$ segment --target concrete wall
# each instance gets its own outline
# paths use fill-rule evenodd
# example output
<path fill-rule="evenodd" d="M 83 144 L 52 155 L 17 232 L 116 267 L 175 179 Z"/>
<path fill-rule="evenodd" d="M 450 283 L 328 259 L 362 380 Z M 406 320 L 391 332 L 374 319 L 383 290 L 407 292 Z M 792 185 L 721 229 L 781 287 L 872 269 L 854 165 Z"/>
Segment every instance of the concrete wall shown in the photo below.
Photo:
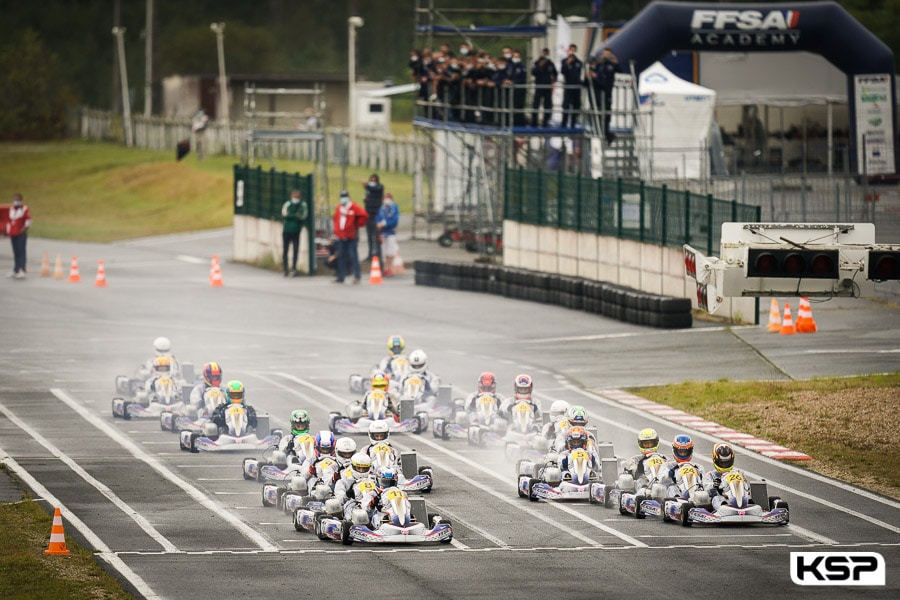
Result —
<path fill-rule="evenodd" d="M 646 292 L 676 297 L 690 298 L 693 306 L 697 308 L 695 282 L 684 275 L 683 250 L 613 237 L 524 224 L 508 220 L 503 223 L 503 262 L 504 266 L 577 276 L 624 285 Z M 726 298 L 716 315 L 750 323 L 754 322 L 755 298 Z"/>
<path fill-rule="evenodd" d="M 278 221 L 272 221 L 244 215 L 235 215 L 233 222 L 233 260 L 240 262 L 253 263 L 258 263 L 269 257 L 279 266 L 282 261 L 282 224 Z M 302 229 L 300 237 L 298 259 L 298 271 L 309 273 L 309 254 L 308 249 L 309 239 L 307 229 Z"/>

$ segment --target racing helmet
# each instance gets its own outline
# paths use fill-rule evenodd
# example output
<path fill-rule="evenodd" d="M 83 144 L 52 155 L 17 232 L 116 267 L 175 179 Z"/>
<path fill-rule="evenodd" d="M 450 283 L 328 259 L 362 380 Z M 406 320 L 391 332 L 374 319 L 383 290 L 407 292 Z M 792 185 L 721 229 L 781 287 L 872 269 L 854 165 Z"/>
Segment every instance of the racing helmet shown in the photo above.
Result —
<path fill-rule="evenodd" d="M 566 414 L 570 407 L 569 403 L 565 401 L 561 400 L 555 400 L 551 405 L 549 411 L 551 421 L 557 421 L 561 419 Z"/>
<path fill-rule="evenodd" d="M 398 481 L 398 475 L 396 470 L 391 467 L 380 467 L 377 471 L 376 476 L 379 486 L 383 488 L 393 487 L 397 485 Z"/>
<path fill-rule="evenodd" d="M 220 366 L 215 362 L 210 362 L 203 365 L 203 377 L 206 384 L 211 387 L 217 387 L 221 385 L 222 373 Z"/>
<path fill-rule="evenodd" d="M 658 451 L 659 443 L 659 436 L 655 429 L 651 428 L 645 428 L 638 434 L 638 443 L 640 451 L 646 456 L 656 453 Z"/>
<path fill-rule="evenodd" d="M 396 356 L 400 354 L 404 351 L 405 347 L 405 341 L 403 337 L 399 335 L 393 335 L 388 338 L 387 342 L 387 346 L 391 355 Z"/>
<path fill-rule="evenodd" d="M 309 432 L 310 418 L 308 411 L 301 409 L 291 411 L 290 420 L 292 435 L 300 435 Z"/>
<path fill-rule="evenodd" d="M 346 437 L 342 437 L 337 440 L 335 444 L 335 450 L 338 457 L 344 459 L 351 459 L 357 450 L 357 444 L 352 438 Z"/>
<path fill-rule="evenodd" d="M 231 404 L 243 404 L 245 390 L 241 381 L 237 380 L 232 380 L 227 383 L 227 395 Z"/>
<path fill-rule="evenodd" d="M 687 463 L 692 459 L 693 451 L 693 442 L 691 437 L 685 434 L 680 434 L 673 440 L 673 457 L 677 463 Z"/>
<path fill-rule="evenodd" d="M 533 389 L 533 382 L 532 377 L 526 374 L 520 374 L 515 377 L 514 384 L 514 388 L 515 398 L 518 400 L 530 400 Z"/>
<path fill-rule="evenodd" d="M 368 434 L 371 444 L 375 445 L 377 443 L 386 441 L 389 437 L 390 429 L 387 423 L 382 420 L 371 421 L 368 430 Z"/>
<path fill-rule="evenodd" d="M 587 416 L 585 408 L 582 406 L 576 405 L 569 408 L 566 413 L 566 417 L 571 426 L 579 426 L 583 427 L 587 425 Z"/>
<path fill-rule="evenodd" d="M 733 449 L 729 444 L 720 442 L 714 445 L 712 456 L 714 465 L 717 471 L 721 473 L 729 471 L 733 468 L 735 458 Z"/>
<path fill-rule="evenodd" d="M 427 355 L 422 349 L 416 349 L 409 356 L 409 364 L 412 371 L 418 373 L 423 373 L 427 366 Z"/>
<path fill-rule="evenodd" d="M 361 452 L 356 452 L 351 458 L 351 473 L 354 479 L 360 479 L 366 476 L 370 473 L 372 466 L 371 458 L 365 453 Z"/>
<path fill-rule="evenodd" d="M 166 356 L 158 356 L 153 359 L 152 368 L 153 375 L 171 375 L 172 371 L 172 361 L 170 357 Z"/>
<path fill-rule="evenodd" d="M 322 430 L 315 435 L 315 448 L 319 456 L 330 455 L 334 454 L 336 441 L 332 432 L 327 430 Z"/>
<path fill-rule="evenodd" d="M 387 391 L 389 383 L 389 379 L 385 373 L 380 371 L 376 371 L 372 376 L 371 381 L 371 389 L 376 390 Z"/>
<path fill-rule="evenodd" d="M 482 372 L 478 379 L 478 389 L 480 393 L 490 393 L 492 394 L 496 392 L 496 375 L 492 372 Z"/>
<path fill-rule="evenodd" d="M 162 355 L 166 355 L 170 354 L 171 350 L 171 343 L 169 339 L 165 337 L 159 337 L 154 340 L 153 345 L 154 351 L 158 356 Z"/>
<path fill-rule="evenodd" d="M 566 432 L 566 448 L 569 450 L 582 449 L 587 446 L 587 434 L 584 428 L 580 426 L 573 426 Z"/>

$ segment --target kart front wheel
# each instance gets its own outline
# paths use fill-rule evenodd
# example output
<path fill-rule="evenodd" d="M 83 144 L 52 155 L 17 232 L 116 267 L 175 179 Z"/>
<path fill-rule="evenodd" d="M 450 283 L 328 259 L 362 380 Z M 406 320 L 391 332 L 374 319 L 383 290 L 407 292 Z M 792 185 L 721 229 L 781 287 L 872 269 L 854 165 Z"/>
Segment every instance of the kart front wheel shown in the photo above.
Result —
<path fill-rule="evenodd" d="M 682 506 L 681 519 L 681 525 L 685 527 L 690 527 L 692 524 L 689 517 L 690 511 L 694 506 L 690 501 Z"/>
<path fill-rule="evenodd" d="M 634 515 L 636 519 L 643 519 L 647 516 L 642 513 L 641 506 L 642 501 L 646 499 L 645 496 L 640 495 L 635 497 L 635 513 Z"/>
<path fill-rule="evenodd" d="M 529 478 L 528 483 L 528 496 L 529 500 L 533 502 L 537 502 L 539 500 L 534 495 L 533 489 L 538 480 Z"/>
<path fill-rule="evenodd" d="M 351 521 L 346 520 L 341 521 L 341 544 L 344 545 L 348 545 L 348 546 L 353 544 L 353 540 L 350 536 Z"/>

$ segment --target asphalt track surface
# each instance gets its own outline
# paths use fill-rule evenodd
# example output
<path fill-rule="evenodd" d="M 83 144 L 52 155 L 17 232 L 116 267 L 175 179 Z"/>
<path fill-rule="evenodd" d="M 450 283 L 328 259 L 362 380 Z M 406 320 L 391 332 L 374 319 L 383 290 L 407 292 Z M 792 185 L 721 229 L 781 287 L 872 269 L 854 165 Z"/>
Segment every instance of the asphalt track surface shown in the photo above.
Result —
<path fill-rule="evenodd" d="M 392 436 L 396 447 L 417 450 L 420 463 L 434 467 L 436 483 L 427 506 L 453 521 L 454 543 L 435 547 L 343 547 L 294 530 L 287 514 L 261 506 L 259 484 L 241 479 L 240 454 L 182 453 L 175 435 L 160 430 L 157 420 L 113 420 L 110 410 L 115 375 L 130 373 L 151 354 L 151 340 L 165 334 L 182 362 L 220 361 L 226 378 L 243 380 L 249 402 L 283 428 L 290 409 L 308 408 L 315 429 L 327 427 L 327 413 L 354 399 L 346 384 L 350 372 L 365 372 L 385 351 L 384 340 L 392 333 L 404 334 L 409 348 L 424 347 L 432 369 L 460 395 L 470 392 L 480 371 L 495 370 L 506 394 L 518 372 L 530 372 L 545 409 L 554 398 L 585 405 L 602 438 L 613 442 L 618 457 L 634 454 L 636 431 L 651 425 L 661 433 L 663 453 L 682 428 L 604 397 L 602 389 L 696 379 L 780 379 L 895 371 L 900 367 L 900 321 L 897 310 L 864 300 L 817 304 L 812 307 L 821 332 L 813 336 L 777 336 L 757 327 L 698 326 L 684 331 L 657 331 L 567 309 L 473 293 L 415 287 L 410 274 L 378 286 L 333 285 L 326 277 L 285 279 L 270 272 L 231 263 L 228 230 L 104 245 L 29 241 L 30 253 L 78 254 L 83 282 L 76 284 L 31 275 L 26 281 L 1 280 L 4 315 L 0 332 L 0 457 L 23 471 L 36 496 L 63 507 L 67 533 L 93 548 L 134 593 L 151 598 L 366 597 L 402 598 L 537 597 L 582 598 L 674 597 L 791 598 L 798 596 L 896 598 L 900 589 L 900 504 L 882 496 L 738 449 L 738 467 L 768 481 L 770 493 L 790 501 L 792 521 L 787 527 L 690 528 L 621 516 L 618 511 L 590 505 L 532 502 L 516 497 L 514 466 L 500 455 L 427 435 Z M 799 587 L 789 578 L 790 551 L 878 551 L 887 561 L 886 587 Z M 207 282 L 210 256 L 222 257 L 225 287 L 212 289 Z M 705 466 L 714 437 L 691 431 Z M 109 288 L 92 286 L 97 259 L 105 260 Z M 443 252 L 409 243 L 407 256 Z M 0 264 L 10 264 L 9 246 L 0 246 Z"/>

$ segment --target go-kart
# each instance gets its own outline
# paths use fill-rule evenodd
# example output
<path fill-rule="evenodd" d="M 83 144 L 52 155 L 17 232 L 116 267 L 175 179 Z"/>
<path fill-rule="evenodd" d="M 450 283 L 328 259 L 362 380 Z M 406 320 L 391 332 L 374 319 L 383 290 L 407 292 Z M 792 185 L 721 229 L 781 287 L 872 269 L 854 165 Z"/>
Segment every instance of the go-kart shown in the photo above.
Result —
<path fill-rule="evenodd" d="M 452 419 L 435 418 L 432 424 L 433 436 L 444 440 L 455 439 L 469 439 L 469 427 L 484 427 L 500 436 L 505 435 L 508 423 L 500 414 L 497 405 L 497 399 L 492 394 L 484 393 L 475 398 L 475 410 L 471 415 L 466 413 L 465 400 L 460 398 L 454 400 L 454 413 Z"/>
<path fill-rule="evenodd" d="M 620 513 L 624 515 L 632 515 L 641 520 L 647 516 L 661 516 L 663 502 L 667 495 L 667 486 L 663 480 L 668 474 L 666 467 L 666 459 L 658 454 L 654 454 L 645 459 L 645 465 L 644 476 L 637 482 L 635 491 L 624 491 L 620 494 L 619 501 Z"/>
<path fill-rule="evenodd" d="M 433 487 L 433 469 L 429 466 L 418 466 L 417 454 L 413 452 L 403 452 L 398 459 L 391 447 L 384 443 L 374 445 L 371 454 L 373 469 L 384 467 L 399 470 L 399 475 L 397 487 L 404 491 L 413 492 L 417 491 L 429 494 Z"/>
<path fill-rule="evenodd" d="M 450 397 L 452 390 L 450 386 L 440 386 L 437 394 L 428 391 L 425 381 L 419 373 L 411 373 L 401 382 L 400 391 L 401 404 L 404 400 L 412 400 L 415 414 L 426 413 L 430 419 L 451 419 L 454 415 L 456 408 Z"/>
<path fill-rule="evenodd" d="M 687 501 L 669 500 L 665 501 L 666 515 L 669 519 L 680 522 L 684 526 L 690 526 L 694 523 L 712 525 L 754 524 L 777 525 L 787 525 L 790 520 L 789 504 L 777 496 L 767 496 L 767 485 L 765 481 L 748 483 L 742 473 L 735 471 L 725 473 L 724 478 L 728 488 L 723 495 L 726 501 L 713 511 L 711 503 L 704 506 L 698 506 L 699 498 Z"/>
<path fill-rule="evenodd" d="M 242 461 L 242 475 L 245 480 L 258 481 L 262 483 L 279 483 L 289 481 L 310 461 L 315 460 L 316 455 L 314 441 L 311 435 L 305 434 L 300 436 L 305 441 L 295 442 L 293 453 L 289 455 L 279 449 L 279 446 L 271 446 L 263 451 L 261 458 L 251 457 L 245 457 Z"/>
<path fill-rule="evenodd" d="M 382 420 L 387 423 L 392 433 L 411 433 L 418 434 L 427 429 L 428 425 L 428 414 L 422 411 L 413 415 L 408 415 L 412 406 L 412 401 L 400 402 L 400 414 L 393 413 L 389 408 L 389 399 L 385 392 L 378 390 L 369 392 L 366 411 L 358 401 L 348 404 L 346 408 L 346 416 L 336 412 L 330 413 L 329 422 L 329 428 L 335 435 L 352 434 L 366 434 L 369 426 L 373 421 Z"/>
<path fill-rule="evenodd" d="M 229 451 L 263 450 L 278 443 L 282 435 L 281 429 L 273 429 L 269 434 L 262 438 L 249 427 L 247 411 L 242 405 L 230 405 L 225 412 L 226 427 L 220 431 L 218 426 L 211 421 L 204 424 L 202 434 L 187 430 L 181 431 L 179 435 L 179 442 L 181 450 L 195 453 L 202 451 L 212 452 Z M 257 427 L 259 431 L 268 431 L 268 417 L 259 417 Z"/>
<path fill-rule="evenodd" d="M 569 468 L 565 472 L 561 471 L 555 455 L 548 455 L 548 459 L 543 466 L 536 466 L 526 461 L 519 461 L 518 490 L 519 497 L 526 497 L 533 501 L 542 500 L 586 500 L 590 503 L 597 503 L 601 501 L 599 497 L 599 488 L 602 484 L 596 473 L 592 472 L 590 455 L 586 450 L 578 449 L 571 453 L 568 460 Z"/>
<path fill-rule="evenodd" d="M 428 525 L 417 520 L 412 514 L 410 500 L 406 492 L 398 488 L 387 488 L 382 494 L 382 510 L 374 512 L 371 516 L 363 509 L 353 510 L 350 518 L 339 519 L 333 516 L 324 516 L 319 519 L 318 532 L 320 538 L 337 540 L 348 546 L 355 542 L 370 543 L 396 543 L 400 544 L 437 542 L 448 543 L 452 540 L 452 527 L 449 521 L 437 515 L 427 515 Z"/>
<path fill-rule="evenodd" d="M 128 420 L 135 418 L 158 418 L 163 413 L 169 413 L 179 410 L 184 405 L 182 387 L 175 379 L 166 376 L 157 378 L 153 385 L 153 389 L 148 391 L 141 389 L 138 394 L 138 399 L 129 399 L 118 397 L 112 398 L 112 414 L 114 418 L 121 418 Z"/>
<path fill-rule="evenodd" d="M 135 372 L 135 376 L 131 377 L 120 375 L 115 378 L 115 386 L 116 394 L 145 404 L 147 400 L 147 393 L 144 387 L 151 374 L 146 365 L 140 364 Z M 189 395 L 195 376 L 192 362 L 184 362 L 179 364 L 180 370 L 173 378 Z M 184 400 L 188 400 L 187 396 Z"/>
<path fill-rule="evenodd" d="M 204 393 L 200 409 L 186 400 L 179 408 L 159 414 L 161 430 L 177 433 L 187 430 L 197 433 L 201 433 L 205 424 L 219 405 L 227 403 L 224 392 L 218 387 L 208 388 Z"/>
<path fill-rule="evenodd" d="M 470 425 L 467 432 L 469 444 L 482 447 L 504 448 L 506 457 L 514 460 L 525 459 L 535 462 L 541 461 L 544 454 L 548 449 L 548 441 L 541 433 L 535 419 L 534 408 L 527 402 L 518 402 L 512 407 L 511 418 L 508 422 L 502 419 L 495 419 L 490 427 L 479 425 Z M 500 429 L 506 423 L 506 429 L 502 434 L 493 428 Z"/>

